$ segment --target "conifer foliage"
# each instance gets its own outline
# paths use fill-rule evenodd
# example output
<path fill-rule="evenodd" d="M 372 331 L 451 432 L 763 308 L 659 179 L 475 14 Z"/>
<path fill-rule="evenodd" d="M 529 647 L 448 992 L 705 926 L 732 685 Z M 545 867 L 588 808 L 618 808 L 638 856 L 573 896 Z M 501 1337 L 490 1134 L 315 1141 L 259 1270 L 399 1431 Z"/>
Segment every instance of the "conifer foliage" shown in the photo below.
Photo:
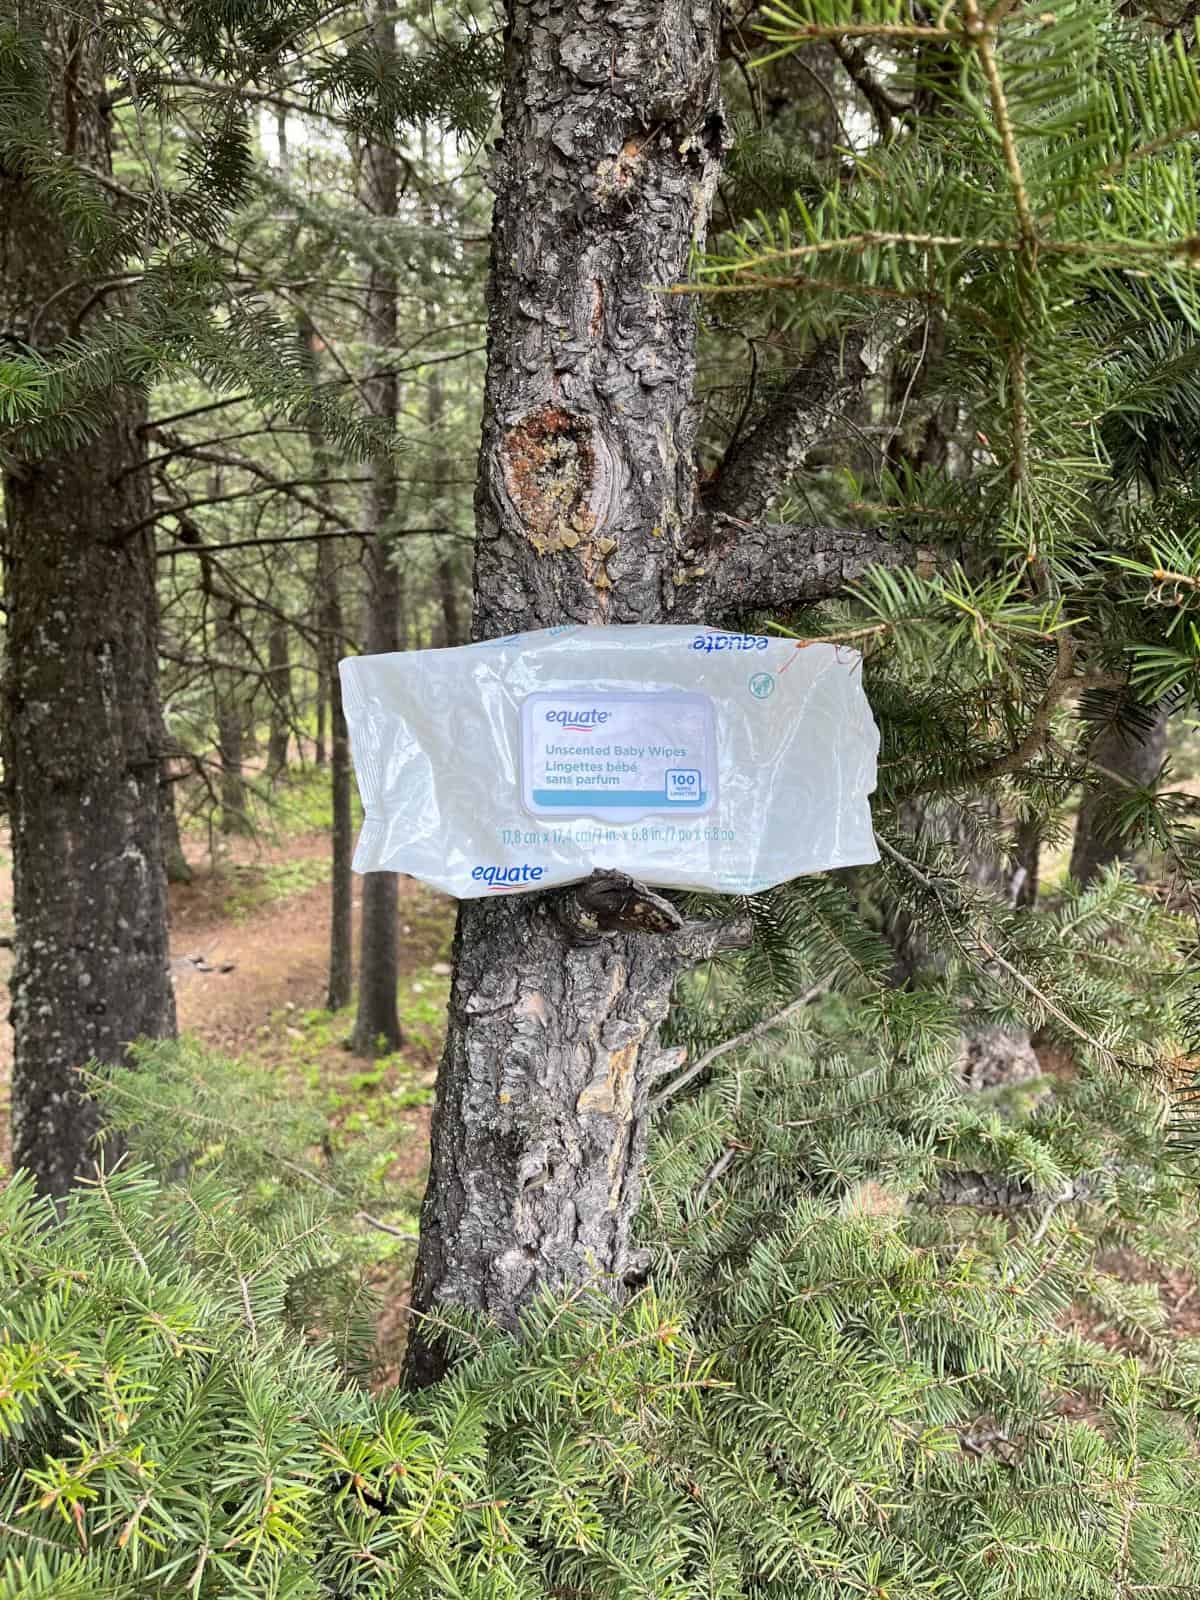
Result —
<path fill-rule="evenodd" d="M 868 1595 L 1042 1599 L 1192 1592 L 1200 1580 L 1195 1424 L 1200 1412 L 1200 1341 L 1167 1337 L 1158 1297 L 1105 1272 L 1101 1249 L 1137 1250 L 1166 1268 L 1196 1262 L 1194 1193 L 1164 1174 L 1162 1101 L 1121 1074 L 972 1095 L 957 1083 L 950 1041 L 900 1060 L 863 1042 L 860 1007 L 830 998 L 727 1060 L 719 1081 L 666 1116 L 653 1147 L 641 1235 L 656 1249 L 655 1281 L 621 1309 L 593 1293 L 539 1300 L 514 1337 L 460 1313 L 446 1320 L 459 1361 L 450 1377 L 418 1397 L 370 1393 L 363 1234 L 349 1219 L 386 1208 L 364 1174 L 312 1159 L 320 1119 L 193 1047 L 159 1044 L 101 1089 L 110 1122 L 134 1143 L 133 1163 L 74 1193 L 57 1226 L 20 1177 L 0 1197 L 1 1594 L 8 1600 L 84 1594 L 118 1600 L 176 1597 L 542 1597 L 571 1591 L 641 1600 Z M 1081 956 L 1128 889 L 1114 874 L 1095 898 L 1062 908 L 1062 934 Z M 1020 1203 L 989 1221 L 957 1200 L 951 1178 L 983 1170 L 1008 1182 Z M 1147 958 L 1122 980 L 1130 1011 L 1153 984 L 1153 946 L 1173 929 L 1147 929 Z M 688 1004 L 699 1013 L 721 1003 L 707 985 Z M 736 969 L 713 981 L 742 989 Z"/>

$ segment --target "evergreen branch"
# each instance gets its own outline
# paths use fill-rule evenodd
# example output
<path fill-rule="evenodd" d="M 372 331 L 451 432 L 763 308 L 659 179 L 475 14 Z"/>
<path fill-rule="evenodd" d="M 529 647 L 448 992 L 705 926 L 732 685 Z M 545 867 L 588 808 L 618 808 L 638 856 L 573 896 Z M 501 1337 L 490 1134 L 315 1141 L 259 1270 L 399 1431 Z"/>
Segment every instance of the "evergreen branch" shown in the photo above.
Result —
<path fill-rule="evenodd" d="M 994 117 L 1012 189 L 1023 245 L 1029 250 L 1036 242 L 1036 232 L 1028 192 L 1017 149 L 1013 127 L 992 41 L 994 27 L 991 16 L 985 21 L 975 0 L 964 0 L 965 31 L 980 61 L 987 83 Z"/>
<path fill-rule="evenodd" d="M 780 24 L 778 31 L 757 23 L 757 30 L 769 39 L 779 39 L 798 44 L 837 39 L 855 38 L 883 42 L 909 42 L 913 43 L 951 41 L 962 37 L 961 30 L 940 24 L 910 24 L 859 22 L 849 19 L 827 24 L 802 21 L 785 7 L 766 7 L 763 12 L 764 21 Z M 753 65 L 762 66 L 785 52 L 779 51 L 765 57 L 757 58 Z"/>
<path fill-rule="evenodd" d="M 755 1024 L 738 1035 L 712 1047 L 654 1096 L 648 1102 L 648 1110 L 652 1113 L 663 1107 L 715 1061 L 731 1051 L 743 1048 L 768 1034 L 807 1007 L 828 990 L 829 981 L 822 981 L 773 1015 Z"/>
<path fill-rule="evenodd" d="M 1002 955 L 977 927 L 971 926 L 971 935 L 983 955 L 1002 969 L 1019 987 L 1036 1000 L 1047 1014 L 1053 1016 L 1070 1032 L 1090 1047 L 1102 1061 L 1114 1062 L 1112 1050 L 1081 1027 L 1052 999 Z M 877 843 L 882 851 L 932 895 L 939 908 L 947 930 L 954 944 L 972 961 L 976 960 L 974 953 L 961 937 L 950 916 L 940 889 L 937 883 L 881 836 L 877 835 Z"/>
<path fill-rule="evenodd" d="M 938 305 L 944 304 L 944 296 L 932 291 L 873 284 L 846 279 L 823 279 L 801 274 L 778 277 L 756 276 L 746 282 L 712 283 L 681 283 L 670 285 L 659 292 L 677 296 L 686 295 L 747 295 L 769 290 L 807 289 L 835 294 L 852 294 L 875 298 Z"/>
<path fill-rule="evenodd" d="M 1025 765 L 1047 740 L 1054 711 L 1071 685 L 1075 654 L 1074 641 L 1066 630 L 1056 633 L 1057 658 L 1055 668 L 1024 735 L 1012 749 L 983 763 L 954 782 L 952 787 L 973 790 L 1013 773 Z M 923 793 L 937 792 L 936 784 L 932 789 L 926 788 Z"/>

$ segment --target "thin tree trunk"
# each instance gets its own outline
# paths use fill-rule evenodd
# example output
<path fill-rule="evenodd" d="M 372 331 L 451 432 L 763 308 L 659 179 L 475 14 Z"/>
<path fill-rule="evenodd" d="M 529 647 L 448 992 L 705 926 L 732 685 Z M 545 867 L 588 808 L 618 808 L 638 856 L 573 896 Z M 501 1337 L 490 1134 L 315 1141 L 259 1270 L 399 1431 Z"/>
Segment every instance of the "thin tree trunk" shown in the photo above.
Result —
<path fill-rule="evenodd" d="M 359 1054 L 389 1053 L 402 1043 L 397 1006 L 399 920 L 397 874 L 381 872 L 365 874 L 362 884 L 358 1003 L 351 1047 Z M 366 509 L 367 525 L 376 531 L 366 549 L 368 589 L 366 647 L 372 654 L 398 650 L 400 583 L 387 536 L 395 522 L 398 497 L 393 457 L 380 455 L 372 459 Z M 367 286 L 365 338 L 368 368 L 381 372 L 364 384 L 373 413 L 395 426 L 398 409 L 398 384 L 394 375 L 385 371 L 397 332 L 397 279 L 386 253 L 393 245 L 389 239 L 371 263 Z M 363 206 L 373 218 L 396 217 L 398 202 L 398 163 L 393 147 L 371 143 L 363 151 Z M 379 0 L 372 23 L 376 46 L 383 56 L 395 52 L 395 21 L 388 0 Z"/>
<path fill-rule="evenodd" d="M 270 780 L 276 781 L 287 770 L 292 716 L 290 642 L 287 624 L 282 619 L 272 619 L 268 641 L 268 661 L 270 677 L 270 726 L 268 746 L 267 773 Z"/>
<path fill-rule="evenodd" d="M 328 650 L 329 713 L 332 822 L 331 917 L 328 1010 L 338 1010 L 350 1004 L 353 988 L 352 876 L 353 836 L 351 796 L 353 778 L 350 747 L 337 666 L 344 633 L 340 589 L 340 576 L 334 563 L 323 620 Z"/>
<path fill-rule="evenodd" d="M 619 15 L 585 5 L 509 5 L 503 148 L 497 160 L 488 365 L 479 483 L 474 632 L 477 639 L 564 622 L 662 621 L 671 602 L 671 572 L 692 514 L 694 323 L 689 301 L 655 292 L 685 277 L 692 244 L 703 230 L 723 142 L 717 83 L 719 5 L 713 0 L 673 0 Z M 650 1086 L 667 1064 L 657 1038 L 680 970 L 745 930 L 714 927 L 654 933 L 622 931 L 623 917 L 598 916 L 588 894 L 464 902 L 459 911 L 448 1035 L 433 1121 L 431 1177 L 423 1209 L 408 1360 L 408 1380 L 423 1384 L 441 1373 L 446 1356 L 430 1313 L 449 1303 L 470 1306 L 509 1326 L 541 1288 L 593 1282 L 616 1295 L 644 1268 L 630 1236 L 638 1201 Z"/>
<path fill-rule="evenodd" d="M 216 727 L 220 806 L 220 830 L 225 835 L 250 831 L 243 766 L 245 713 L 242 703 L 242 675 L 227 663 L 236 662 L 241 652 L 241 641 L 236 627 L 237 605 L 233 598 L 216 596 L 210 560 L 201 556 L 205 588 L 215 607 L 214 652 L 218 665 L 212 671 L 213 714 Z M 221 468 L 215 468 L 210 478 L 209 493 L 216 498 L 222 491 Z"/>
<path fill-rule="evenodd" d="M 131 390 L 116 400 L 117 415 L 83 444 L 34 459 L 8 460 L 4 475 L 4 570 L 7 617 L 3 749 L 13 855 L 15 962 L 11 983 L 14 1047 L 12 1098 L 14 1164 L 29 1168 L 42 1192 L 61 1196 L 92 1164 L 97 1109 L 80 1094 L 76 1070 L 89 1062 L 124 1062 L 130 1040 L 174 1034 L 160 822 L 161 714 L 158 695 L 156 562 L 149 524 L 150 482 L 134 467 L 145 451 L 137 430 L 147 420 L 143 397 Z M 76 255 L 55 206 L 34 184 L 0 168 L 0 323 L 51 359 L 92 304 L 92 278 L 79 278 Z M 43 43 L 51 96 L 50 123 L 63 150 L 103 173 L 112 170 L 101 93 L 100 7 L 86 4 L 45 13 Z M 143 532 L 117 536 L 132 524 Z"/>
<path fill-rule="evenodd" d="M 329 725 L 329 759 L 332 821 L 331 921 L 327 1009 L 338 1010 L 349 1004 L 352 993 L 352 881 L 351 864 L 353 849 L 351 802 L 352 771 L 348 733 L 343 708 L 337 663 L 344 641 L 341 578 L 333 541 L 320 541 L 317 556 L 319 697 L 322 678 L 328 695 Z M 307 426 L 315 476 L 324 476 L 330 455 L 318 412 L 310 408 Z M 299 330 L 301 349 L 313 383 L 318 378 L 320 361 L 318 337 L 308 318 L 302 318 Z M 320 719 L 318 723 L 318 762 L 323 754 Z M 318 700 L 319 720 L 323 703 Z"/>
<path fill-rule="evenodd" d="M 244 768 L 244 715 L 242 675 L 234 667 L 219 665 L 213 672 L 213 683 L 220 782 L 220 826 L 223 834 L 243 834 L 251 831 Z M 215 647 L 217 660 L 222 663 L 235 662 L 241 652 L 241 642 L 234 624 L 236 620 L 236 602 L 220 598 L 216 603 Z"/>
<path fill-rule="evenodd" d="M 325 652 L 318 646 L 315 679 L 315 722 L 314 763 L 319 767 L 326 766 L 326 718 L 329 696 L 329 677 L 327 669 Z M 326 555 L 326 546 L 320 545 L 317 552 L 317 568 L 318 586 L 325 578 L 329 565 Z M 320 631 L 322 611 L 318 602 L 315 617 L 316 630 Z"/>
<path fill-rule="evenodd" d="M 429 373 L 427 393 L 427 420 L 431 444 L 430 476 L 431 482 L 431 522 L 450 524 L 446 503 L 449 472 L 443 432 L 444 396 L 441 369 L 435 366 Z M 448 553 L 439 553 L 435 570 L 435 583 L 441 611 L 443 642 L 448 648 L 464 643 L 456 573 L 452 559 Z"/>
<path fill-rule="evenodd" d="M 160 765 L 159 778 L 159 810 L 163 860 L 167 880 L 171 883 L 191 883 L 193 876 L 192 869 L 186 858 L 182 846 L 176 807 L 176 783 L 168 765 L 165 761 Z"/>
<path fill-rule="evenodd" d="M 1089 764 L 1096 779 L 1096 786 L 1085 794 L 1078 814 L 1069 871 L 1077 883 L 1088 884 L 1115 861 L 1130 861 L 1135 853 L 1121 836 L 1120 811 L 1130 788 L 1145 787 L 1154 781 L 1165 758 L 1168 727 L 1168 709 L 1157 709 L 1152 724 L 1141 731 L 1115 722 L 1100 733 L 1088 752 Z"/>
<path fill-rule="evenodd" d="M 458 595 L 457 578 L 451 558 L 443 556 L 437 562 L 436 577 L 445 642 L 449 648 L 464 643 Z"/>

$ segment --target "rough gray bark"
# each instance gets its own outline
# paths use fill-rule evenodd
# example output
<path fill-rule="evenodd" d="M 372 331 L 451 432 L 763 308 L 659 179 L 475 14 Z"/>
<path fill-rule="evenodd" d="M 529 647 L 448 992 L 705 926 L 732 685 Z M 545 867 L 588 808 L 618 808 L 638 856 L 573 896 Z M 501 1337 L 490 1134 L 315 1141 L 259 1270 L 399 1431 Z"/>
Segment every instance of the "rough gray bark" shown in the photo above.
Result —
<path fill-rule="evenodd" d="M 132 1039 L 173 1034 L 176 1016 L 169 972 L 159 793 L 161 712 L 158 699 L 156 578 L 147 477 L 132 469 L 145 452 L 137 432 L 147 417 L 140 394 L 121 394 L 113 418 L 82 446 L 6 463 L 3 483 L 6 665 L 3 687 L 3 754 L 13 853 L 15 943 L 11 1015 L 15 1047 L 12 1086 L 14 1164 L 31 1170 L 41 1191 L 60 1197 L 92 1163 L 97 1111 L 79 1092 L 76 1070 L 90 1061 L 121 1062 Z M 0 326 L 49 357 L 74 334 L 93 298 L 54 206 L 12 170 L 0 171 Z M 99 6 L 46 11 L 42 35 L 51 90 L 50 123 L 60 149 L 103 174 L 111 170 L 106 121 L 100 110 Z M 131 525 L 143 530 L 122 539 L 115 534 Z"/>
<path fill-rule="evenodd" d="M 1096 785 L 1084 795 L 1078 814 L 1070 864 L 1070 876 L 1081 884 L 1088 884 L 1113 862 L 1132 860 L 1133 852 L 1121 836 L 1118 811 L 1130 787 L 1146 787 L 1154 781 L 1165 758 L 1168 726 L 1168 708 L 1157 709 L 1152 724 L 1142 730 L 1115 722 L 1097 735 L 1088 752 L 1088 761 Z"/>
<path fill-rule="evenodd" d="M 675 594 L 669 621 L 716 621 L 764 608 L 781 609 L 834 597 L 863 575 L 871 565 L 910 566 L 923 558 L 924 553 L 885 535 L 882 530 L 850 530 L 808 525 L 756 524 L 713 511 L 696 516 L 688 531 L 688 540 L 673 574 Z"/>
<path fill-rule="evenodd" d="M 351 1048 L 363 1055 L 392 1052 L 403 1042 L 397 1007 L 399 923 L 396 873 L 367 873 L 362 879 L 358 1001 Z M 372 653 L 395 652 L 399 647 L 400 581 L 386 534 L 395 526 L 398 498 L 394 460 L 382 454 L 372 459 L 365 512 L 367 526 L 376 530 L 366 549 L 367 581 L 366 649 Z M 368 274 L 364 328 L 368 365 L 379 372 L 363 385 L 372 411 L 395 427 L 399 401 L 397 378 L 386 368 L 397 334 L 397 276 L 384 249 L 373 260 Z M 398 161 L 393 147 L 369 142 L 362 155 L 362 203 L 372 218 L 395 218 L 398 205 Z M 386 0 L 376 7 L 371 23 L 376 46 L 383 55 L 395 52 L 395 20 Z"/>
<path fill-rule="evenodd" d="M 642 7 L 538 1 L 509 7 L 502 143 L 496 156 L 489 352 L 479 484 L 474 633 L 481 638 L 565 621 L 663 621 L 674 599 L 673 574 L 692 513 L 694 325 L 689 301 L 654 293 L 685 276 L 692 241 L 703 233 L 723 140 L 717 83 L 718 14 L 712 0 L 674 0 Z M 571 894 L 464 903 L 460 909 L 448 1033 L 432 1130 L 432 1163 L 414 1284 L 408 1374 L 418 1384 L 437 1376 L 445 1358 L 430 1313 L 446 1303 L 471 1306 L 510 1326 L 539 1287 L 593 1280 L 616 1291 L 637 1266 L 630 1243 L 650 1087 L 663 1065 L 658 1033 L 677 976 L 696 952 L 663 933 L 568 929 L 558 911 L 576 902 Z"/>
<path fill-rule="evenodd" d="M 598 0 L 509 3 L 502 142 L 496 156 L 488 368 L 477 502 L 474 635 L 479 638 L 562 623 L 717 619 L 759 603 L 832 593 L 878 539 L 823 530 L 764 530 L 693 512 L 695 327 L 691 299 L 657 292 L 685 278 L 693 243 L 702 237 L 724 142 L 716 69 L 721 9 L 716 0 L 670 0 L 613 6 Z M 445 1365 L 435 1312 L 443 1305 L 467 1305 L 510 1327 L 541 1288 L 591 1283 L 616 1295 L 644 1269 L 631 1241 L 651 1085 L 667 1064 L 657 1036 L 679 973 L 723 944 L 747 939 L 745 926 L 684 928 L 670 903 L 628 881 L 600 874 L 579 890 L 461 905 L 447 1039 L 433 1121 L 431 1175 L 422 1214 L 407 1378 L 428 1383 Z"/>
<path fill-rule="evenodd" d="M 828 337 L 815 346 L 750 429 L 732 444 L 723 461 L 714 489 L 706 498 L 710 509 L 750 521 L 763 517 L 780 494 L 802 469 L 808 452 L 830 432 L 838 417 L 861 400 L 863 384 L 870 373 L 862 359 L 863 336 L 857 335 L 841 338 Z"/>

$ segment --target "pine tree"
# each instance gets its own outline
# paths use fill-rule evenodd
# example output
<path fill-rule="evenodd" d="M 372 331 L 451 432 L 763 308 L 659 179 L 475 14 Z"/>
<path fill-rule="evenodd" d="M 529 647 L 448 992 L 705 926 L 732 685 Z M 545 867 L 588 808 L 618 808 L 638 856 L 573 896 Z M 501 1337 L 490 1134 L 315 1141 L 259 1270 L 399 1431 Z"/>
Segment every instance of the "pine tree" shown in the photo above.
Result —
<path fill-rule="evenodd" d="M 397 876 L 393 873 L 368 874 L 363 881 L 358 1000 L 353 1037 L 354 1049 L 364 1055 L 395 1051 L 402 1041 L 397 1005 L 399 921 Z M 383 453 L 372 464 L 366 522 L 375 535 L 368 545 L 366 648 L 373 653 L 388 653 L 399 649 L 399 581 L 395 550 L 389 538 L 395 524 L 398 499 L 394 461 Z M 385 368 L 397 338 L 397 274 L 386 258 L 369 269 L 364 330 L 368 362 L 377 369 Z M 369 142 L 361 154 L 363 204 L 368 214 L 380 227 L 398 214 L 398 161 L 391 145 Z M 383 372 L 371 380 L 372 409 L 394 429 L 399 408 L 397 379 Z M 372 30 L 384 59 L 396 55 L 395 21 L 386 5 L 378 6 L 372 16 Z"/>
<path fill-rule="evenodd" d="M 300 1094 L 188 1044 L 155 1046 L 99 1087 L 108 1124 L 138 1162 L 74 1192 L 57 1227 L 21 1178 L 0 1192 L 0 1597 L 103 1595 L 106 1600 L 264 1600 L 282 1593 L 349 1600 L 499 1595 L 521 1600 L 579 1588 L 608 1598 L 839 1600 L 847 1593 L 1124 1600 L 1155 1590 L 1191 1594 L 1200 1582 L 1195 1422 L 1200 1395 L 1196 1340 L 1171 1336 L 1154 1285 L 1130 1285 L 1105 1270 L 1106 1252 L 1138 1253 L 1164 1269 L 1198 1269 L 1195 1190 L 1170 1173 L 1162 1092 L 1126 1073 L 1099 1072 L 974 1094 L 959 1079 L 941 995 L 907 998 L 925 1024 L 897 1054 L 885 978 L 859 931 L 840 964 L 840 984 L 725 1046 L 706 1089 L 673 1078 L 662 1086 L 638 1236 L 655 1253 L 654 1281 L 622 1305 L 587 1289 L 531 1301 L 511 1334 L 486 1317 L 445 1312 L 454 1374 L 419 1395 L 368 1392 L 370 1319 L 361 1270 L 403 1218 L 375 1187 L 373 1153 L 331 1150 L 323 1117 Z M 1170 966 L 1180 925 L 1113 871 L 1087 893 L 1067 895 L 1042 930 L 1043 953 L 1075 974 L 1082 1011 L 1120 1019 L 1109 1042 L 1128 1057 L 1155 1039 L 1180 990 Z M 674 1024 L 696 1038 L 768 994 L 752 953 L 688 981 Z M 800 946 L 830 961 L 835 929 L 854 926 L 828 885 L 813 884 Z M 992 1177 L 984 1214 L 962 1200 L 968 1178 Z M 1127 928 L 1121 961 L 1113 963 L 1108 929 Z"/>
<path fill-rule="evenodd" d="M 316 421 L 329 448 L 357 462 L 374 450 L 380 430 L 343 383 L 313 385 L 284 281 L 282 314 L 243 250 L 263 190 L 253 125 L 260 106 L 297 105 L 349 136 L 386 131 L 429 115 L 466 128 L 485 113 L 496 48 L 480 33 L 434 39 L 380 77 L 365 42 L 325 50 L 322 12 L 305 0 L 173 8 L 153 16 L 137 5 L 93 8 L 61 20 L 42 4 L 22 2 L 0 17 L 0 140 L 7 269 L 0 378 L 8 600 L 5 760 L 16 862 L 17 1152 L 58 1193 L 85 1160 L 95 1118 L 73 1089 L 75 1070 L 90 1058 L 118 1060 L 132 1037 L 170 1032 L 174 1025 L 167 952 L 157 770 L 167 757 L 186 757 L 200 789 L 212 790 L 208 757 L 179 741 L 180 728 L 212 726 L 197 694 L 192 644 L 226 662 L 204 673 L 224 690 L 227 817 L 242 821 L 259 798 L 237 782 L 236 759 L 250 700 L 247 686 L 271 681 L 256 624 L 279 610 L 225 559 L 209 523 L 215 508 L 258 498 L 258 506 L 314 505 L 295 475 L 231 451 L 227 437 L 186 437 L 197 418 L 256 415 L 261 435 L 282 435 Z M 185 632 L 167 677 L 184 684 L 164 731 L 157 700 L 156 530 L 172 530 L 160 553 L 193 575 L 166 590 Z M 349 863 L 348 754 L 338 740 L 342 867 Z M 155 383 L 164 398 L 188 371 L 191 393 L 149 417 L 145 399 Z M 341 639 L 342 622 L 326 617 L 305 644 Z M 349 998 L 348 940 L 335 997 Z M 230 630 L 220 648 L 211 639 L 214 617 Z M 222 493 L 194 482 L 221 473 Z"/>
<path fill-rule="evenodd" d="M 87 398 L 72 394 L 71 367 L 87 366 L 83 338 L 105 346 L 122 323 L 125 266 L 118 240 L 127 224 L 113 190 L 99 6 L 69 11 L 24 4 L 0 24 L 0 58 L 10 91 L 0 125 L 0 243 L 5 263 L 0 310 L 8 350 L 0 372 L 0 456 L 4 471 L 6 649 L 3 728 L 5 780 L 13 853 L 16 962 L 13 978 L 13 1154 L 47 1193 L 60 1196 L 91 1163 L 95 1116 L 80 1096 L 75 1071 L 89 1060 L 120 1061 L 131 1039 L 173 1034 L 176 1016 L 169 975 L 159 787 L 161 719 L 158 698 L 156 563 L 143 473 L 145 397 L 134 359 L 120 375 L 119 408 L 88 423 Z M 43 443 L 22 438 L 19 424 L 44 424 Z M 43 385 L 50 387 L 58 408 L 45 415 Z"/>

